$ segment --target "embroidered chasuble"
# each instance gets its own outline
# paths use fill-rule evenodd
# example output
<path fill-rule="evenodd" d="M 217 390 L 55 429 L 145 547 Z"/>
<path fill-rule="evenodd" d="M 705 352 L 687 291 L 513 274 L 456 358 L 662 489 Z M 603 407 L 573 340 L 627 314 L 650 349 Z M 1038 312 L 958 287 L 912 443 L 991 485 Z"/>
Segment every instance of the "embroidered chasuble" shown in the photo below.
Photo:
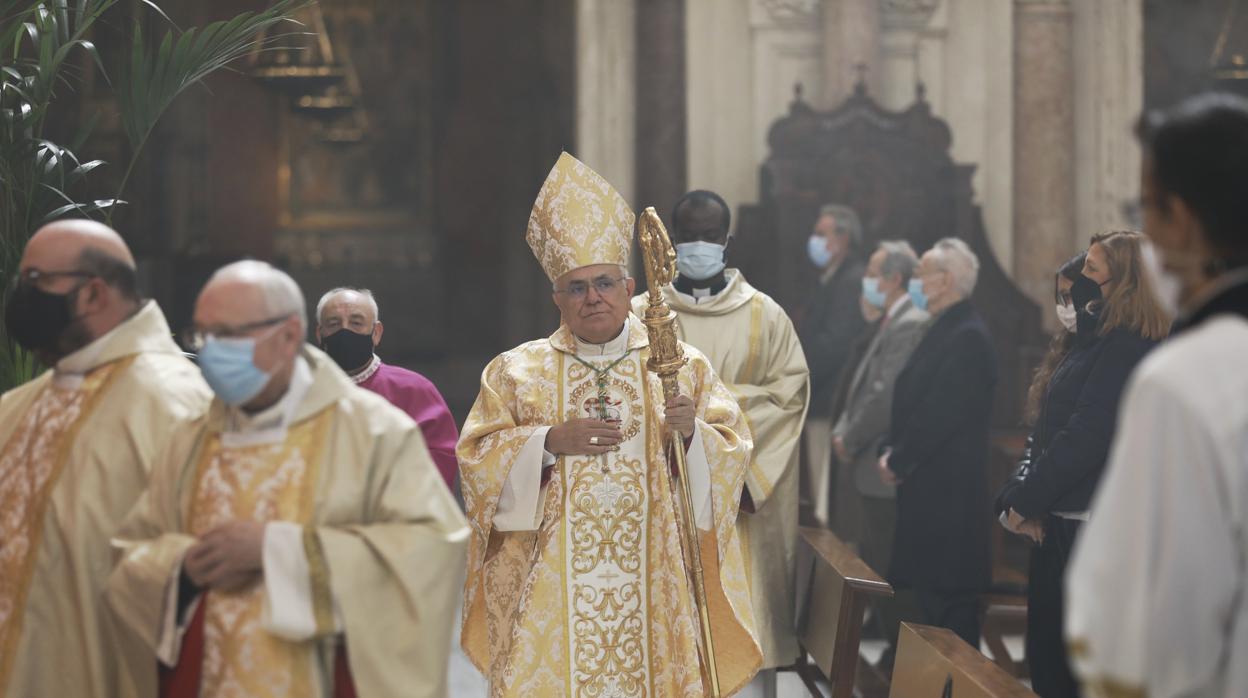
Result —
<path fill-rule="evenodd" d="M 451 631 L 467 535 L 464 519 L 437 470 L 417 426 L 409 417 L 374 393 L 356 387 L 328 357 L 312 347 L 304 347 L 285 397 L 276 405 L 250 420 L 261 425 L 243 430 L 247 418 L 215 401 L 205 418 L 177 433 L 168 460 L 153 475 L 151 486 L 114 541 L 122 556 L 105 593 L 121 621 L 144 639 L 148 655 L 129 670 L 154 686 L 158 664 L 163 667 L 162 691 L 173 698 L 312 696 L 445 696 Z M 193 599 L 182 597 L 181 561 L 199 536 L 234 519 L 265 522 L 262 575 L 255 585 L 237 593 L 195 591 Z"/>
<path fill-rule="evenodd" d="M 200 416 L 207 407 L 210 394 L 197 368 L 182 356 L 157 305 L 150 301 L 118 327 L 58 363 L 54 369 L 0 397 L 0 696 L 79 696 L 87 698 L 142 695 L 117 669 L 121 657 L 143 652 L 136 638 L 113 625 L 99 595 L 113 562 L 107 541 L 143 490 L 154 462 L 168 441 L 168 425 Z"/>
<path fill-rule="evenodd" d="M 467 420 L 458 448 L 463 490 L 472 529 L 462 639 L 465 652 L 489 679 L 493 696 L 703 696 L 696 646 L 699 629 L 681 556 L 662 418 L 663 395 L 660 381 L 644 369 L 649 344 L 642 323 L 631 315 L 621 336 L 607 348 L 581 345 L 564 326 L 548 339 L 531 342 L 499 356 L 485 368 L 480 393 Z M 690 362 L 680 375 L 682 391 L 697 402 L 697 430 L 689 449 L 691 478 L 701 532 L 706 579 L 720 679 L 726 695 L 744 685 L 757 670 L 759 655 L 735 520 L 752 441 L 738 406 L 698 351 L 685 347 Z M 617 424 L 625 437 L 618 451 L 598 456 L 549 457 L 543 446 L 547 429 L 568 419 L 598 417 Z"/>
<path fill-rule="evenodd" d="M 773 299 L 752 287 L 737 269 L 725 271 L 726 286 L 717 294 L 696 298 L 678 292 L 670 285 L 664 289 L 664 296 L 677 316 L 678 337 L 701 350 L 738 402 L 750 426 L 754 447 L 745 482 L 754 513 L 741 512 L 736 523 L 749 576 L 756 626 L 763 653 L 763 669 L 793 664 L 800 652 L 795 629 L 795 575 L 799 494 L 797 470 L 799 440 L 809 398 L 809 373 L 800 342 L 789 317 Z M 649 298 L 645 293 L 633 299 L 634 312 L 643 313 Z"/>
<path fill-rule="evenodd" d="M 307 525 L 311 519 L 315 472 L 333 409 L 326 409 L 316 416 L 292 428 L 282 443 L 223 449 L 219 435 L 209 436 L 201 457 L 190 505 L 189 532 L 198 537 L 231 520 L 282 521 Z M 315 644 L 288 642 L 263 630 L 264 586 L 256 585 L 241 593 L 227 594 L 211 591 L 204 594 L 203 647 L 200 694 L 203 698 L 239 694 L 257 698 L 323 694 L 314 668 Z M 323 568 L 310 572 L 324 574 Z"/>

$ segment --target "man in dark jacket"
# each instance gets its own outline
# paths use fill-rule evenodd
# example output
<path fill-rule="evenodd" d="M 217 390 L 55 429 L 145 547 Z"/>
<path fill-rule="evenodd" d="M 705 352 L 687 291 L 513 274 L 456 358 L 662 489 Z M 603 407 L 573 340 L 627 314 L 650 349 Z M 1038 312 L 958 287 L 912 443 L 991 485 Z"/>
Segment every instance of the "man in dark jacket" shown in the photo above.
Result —
<path fill-rule="evenodd" d="M 986 475 L 990 410 L 998 370 L 987 327 L 968 300 L 977 280 L 979 264 L 975 255 L 960 239 L 943 239 L 922 257 L 913 290 L 915 304 L 930 311 L 934 322 L 896 381 L 889 437 L 878 467 L 884 483 L 897 485 L 897 526 L 888 580 L 917 604 L 918 622 L 949 628 L 974 647 L 979 647 L 978 595 L 990 585 L 989 535 L 992 518 Z"/>
<path fill-rule="evenodd" d="M 803 316 L 799 335 L 810 371 L 811 397 L 804 433 L 806 456 L 802 496 L 805 505 L 822 526 L 828 523 L 828 495 L 831 478 L 831 403 L 836 384 L 856 339 L 865 325 L 859 305 L 864 265 L 857 255 L 863 239 L 861 223 L 853 210 L 843 205 L 829 204 L 822 208 L 808 243 L 808 256 L 821 273 L 819 284 Z"/>

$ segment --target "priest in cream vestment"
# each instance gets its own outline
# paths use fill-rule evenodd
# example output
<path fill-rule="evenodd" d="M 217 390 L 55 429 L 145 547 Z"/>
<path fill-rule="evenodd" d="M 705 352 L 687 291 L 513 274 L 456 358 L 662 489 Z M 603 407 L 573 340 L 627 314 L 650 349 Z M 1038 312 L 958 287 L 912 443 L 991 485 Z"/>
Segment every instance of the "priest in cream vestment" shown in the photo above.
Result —
<path fill-rule="evenodd" d="M 676 314 L 679 338 L 701 350 L 742 407 L 754 438 L 754 451 L 747 474 L 737 526 L 742 543 L 765 670 L 794 663 L 800 653 L 794 626 L 795 563 L 798 517 L 797 448 L 809 397 L 809 373 L 798 336 L 787 314 L 773 299 L 751 286 L 738 269 L 724 269 L 730 226 L 730 211 L 721 198 L 711 192 L 695 191 L 684 196 L 672 210 L 673 232 L 679 274 L 663 295 Z M 633 299 L 634 312 L 640 316 L 649 302 L 646 293 Z"/>
<path fill-rule="evenodd" d="M 95 698 L 136 695 L 117 669 L 117 655 L 139 648 L 132 635 L 116 632 L 100 594 L 113 562 L 107 541 L 145 488 L 149 473 L 168 439 L 167 423 L 196 417 L 206 409 L 211 394 L 194 365 L 181 354 L 156 303 L 139 299 L 133 258 L 119 235 L 98 223 L 67 221 L 51 224 L 31 238 L 21 262 L 19 282 L 10 292 L 5 317 L 8 335 L 36 354 L 51 370 L 0 397 L 0 695 L 13 698 L 67 696 Z"/>
<path fill-rule="evenodd" d="M 384 696 L 444 696 L 456 596 L 462 577 L 467 525 L 430 457 L 417 424 L 382 398 L 355 386 L 330 358 L 304 343 L 306 309 L 299 289 L 287 275 L 261 262 L 244 261 L 219 270 L 198 297 L 191 341 L 206 379 L 217 396 L 204 418 L 174 426 L 173 446 L 114 542 L 122 557 L 107 586 L 107 598 L 121 621 L 144 640 L 149 654 L 130 668 L 140 682 L 153 683 L 159 674 L 161 695 L 175 697 Z"/>
<path fill-rule="evenodd" d="M 467 654 L 488 678 L 493 696 L 704 696 L 697 649 L 698 621 L 683 563 L 673 498 L 667 431 L 684 437 L 721 687 L 727 696 L 749 681 L 761 662 L 735 520 L 753 444 L 737 402 L 700 352 L 684 345 L 689 362 L 680 375 L 681 395 L 665 404 L 660 381 L 645 369 L 649 345 L 645 328 L 628 310 L 634 281 L 626 273 L 634 219 L 626 202 L 596 172 L 564 153 L 540 190 L 529 224 L 527 240 L 551 281 L 563 323 L 551 337 L 526 343 L 495 358 L 484 370 L 480 393 L 464 427 L 458 447 L 463 491 L 472 530 L 461 642 Z"/>

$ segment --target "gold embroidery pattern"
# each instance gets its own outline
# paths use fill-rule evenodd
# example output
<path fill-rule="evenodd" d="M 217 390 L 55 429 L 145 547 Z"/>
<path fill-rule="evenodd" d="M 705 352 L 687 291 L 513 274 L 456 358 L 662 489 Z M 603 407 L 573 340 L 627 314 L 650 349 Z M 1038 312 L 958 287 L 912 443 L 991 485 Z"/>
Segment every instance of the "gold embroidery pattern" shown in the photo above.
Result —
<path fill-rule="evenodd" d="M 644 696 L 650 694 L 648 646 L 648 611 L 646 599 L 646 528 L 648 504 L 645 482 L 644 439 L 627 439 L 619 452 L 610 454 L 611 468 L 603 468 L 602 457 L 564 458 L 568 494 L 565 502 L 566 518 L 569 651 L 569 669 L 573 695 L 600 698 Z M 610 380 L 609 399 L 630 417 L 629 427 L 635 437 L 640 434 L 643 409 L 637 390 L 615 376 Z M 569 378 L 582 374 L 587 382 L 570 386 L 568 410 L 585 414 L 580 397 L 588 390 L 597 391 L 596 379 L 584 371 L 569 374 Z M 637 376 L 638 360 L 632 357 L 616 366 L 625 375 Z"/>
<path fill-rule="evenodd" d="M 0 454 L 0 695 L 7 681 L 23 622 L 25 602 L 41 537 L 43 521 L 48 501 L 62 471 L 77 430 L 90 414 L 92 406 L 118 368 L 129 364 L 128 359 L 105 365 L 89 373 L 77 389 L 66 389 L 50 384 L 38 395 Z"/>
<path fill-rule="evenodd" d="M 306 524 L 311 518 L 318 457 L 333 413 L 332 408 L 292 428 L 283 443 L 239 448 L 223 448 L 219 435 L 211 435 L 202 453 L 191 508 L 189 532 L 199 537 L 218 526 L 236 520 L 292 522 Z M 317 680 L 313 644 L 289 642 L 270 634 L 262 628 L 263 584 L 259 583 L 239 593 L 227 594 L 211 590 L 204 597 L 205 609 L 203 672 L 200 695 L 204 698 L 277 698 L 281 696 L 313 695 Z"/>
<path fill-rule="evenodd" d="M 639 411 L 634 407 L 640 405 L 640 397 L 637 390 L 633 385 L 618 378 L 612 378 L 608 380 L 606 404 L 601 406 L 595 381 L 591 380 L 579 384 L 571 392 L 571 402 L 567 410 L 567 419 L 594 417 L 606 412 L 607 421 L 619 427 L 626 441 L 638 435 L 641 429 L 641 421 Z"/>

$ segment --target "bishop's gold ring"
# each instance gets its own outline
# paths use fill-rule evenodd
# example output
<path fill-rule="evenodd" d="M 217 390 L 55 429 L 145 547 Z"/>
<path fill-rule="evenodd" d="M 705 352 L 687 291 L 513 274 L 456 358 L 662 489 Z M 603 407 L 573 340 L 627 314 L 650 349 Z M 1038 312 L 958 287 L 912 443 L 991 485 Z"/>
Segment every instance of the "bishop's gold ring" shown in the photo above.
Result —
<path fill-rule="evenodd" d="M 598 436 L 591 436 L 589 440 L 590 445 L 598 445 L 599 441 L 599 440 Z"/>

